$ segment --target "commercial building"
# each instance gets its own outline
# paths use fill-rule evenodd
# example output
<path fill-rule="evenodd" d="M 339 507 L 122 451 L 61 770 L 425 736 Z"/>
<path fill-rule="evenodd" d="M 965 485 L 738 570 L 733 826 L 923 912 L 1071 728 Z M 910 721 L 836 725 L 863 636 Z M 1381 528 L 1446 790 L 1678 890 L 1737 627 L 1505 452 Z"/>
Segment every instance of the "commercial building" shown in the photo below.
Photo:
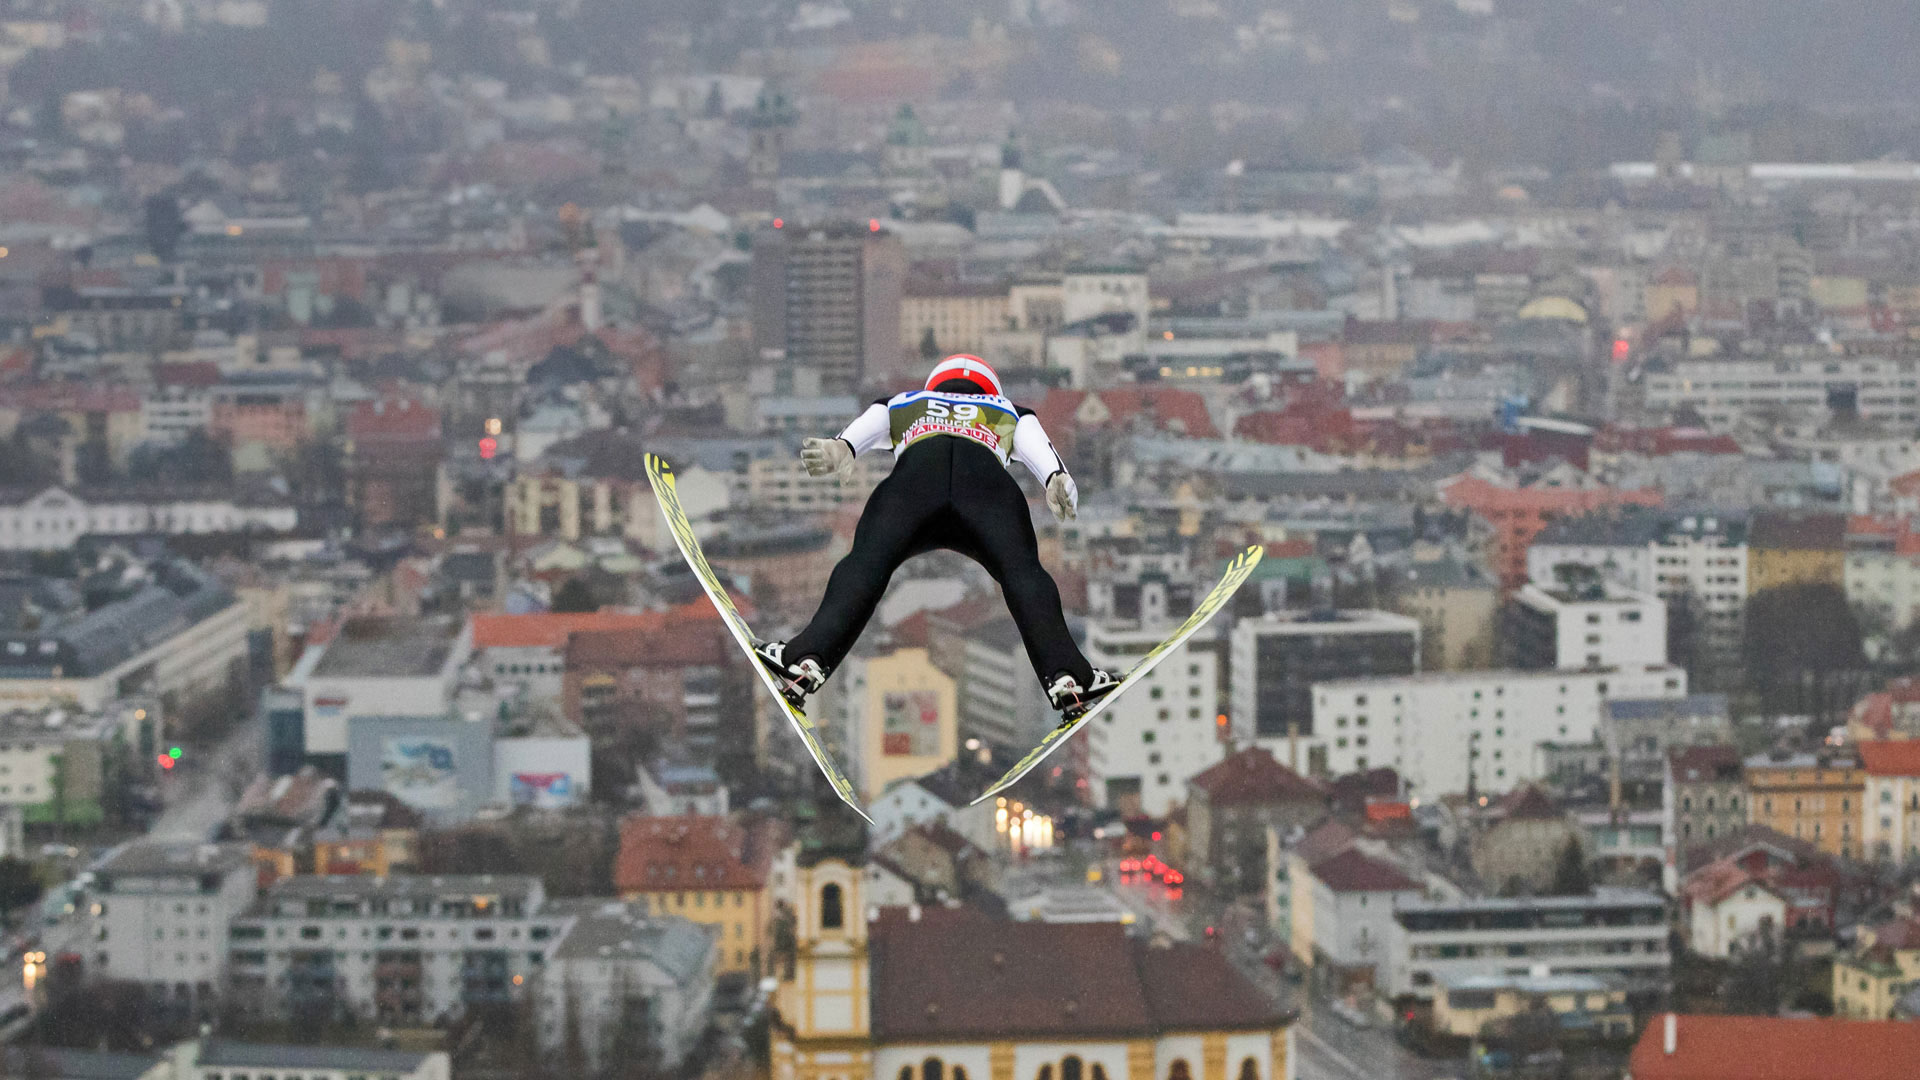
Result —
<path fill-rule="evenodd" d="M 114 699 L 142 695 L 156 699 L 171 695 L 183 700 L 224 688 L 248 654 L 249 612 L 219 580 L 185 561 L 158 561 L 148 565 L 146 582 L 119 598 L 89 610 L 63 610 L 46 613 L 37 627 L 0 631 L 0 703 L 30 707 L 71 703 L 81 709 L 98 710 Z"/>
<path fill-rule="evenodd" d="M 304 654 L 286 683 L 302 692 L 302 744 L 305 761 L 345 780 L 349 720 L 355 716 L 445 718 L 449 713 L 459 672 L 472 652 L 472 629 L 469 621 L 447 617 L 360 616 L 346 620 L 329 640 Z"/>
<path fill-rule="evenodd" d="M 1596 580 L 1571 587 L 1552 587 L 1530 582 L 1515 594 L 1509 607 L 1509 646 L 1515 666 L 1525 669 L 1584 670 L 1660 665 L 1667 663 L 1667 624 L 1665 604 L 1656 597 Z"/>
<path fill-rule="evenodd" d="M 563 689 L 569 640 L 575 633 L 659 629 L 665 620 L 660 612 L 588 612 L 504 614 L 492 613 L 473 615 L 470 636 L 472 653 L 481 670 L 503 685 L 523 685 L 531 695 L 556 698 Z"/>
<path fill-rule="evenodd" d="M 1862 742 L 1857 748 L 1866 775 L 1861 832 L 1863 855 L 1869 858 L 1902 863 L 1920 858 L 1920 740 Z"/>
<path fill-rule="evenodd" d="M 1647 408 L 1669 412 L 1685 408 L 1698 413 L 1711 427 L 1724 428 L 1749 414 L 1783 412 L 1817 420 L 1844 415 L 1909 424 L 1920 419 L 1920 391 L 1916 391 L 1916 361 L 1870 356 L 1822 356 L 1683 361 L 1647 373 L 1644 390 Z"/>
<path fill-rule="evenodd" d="M 1637 699 L 1685 696 L 1687 672 L 1667 665 L 1610 671 L 1483 671 L 1324 682 L 1312 686 L 1313 738 L 1299 740 L 1261 739 L 1281 761 L 1289 761 L 1293 749 L 1313 775 L 1339 775 L 1386 766 L 1398 771 L 1413 796 L 1425 798 L 1467 790 L 1470 784 L 1481 791 L 1501 792 L 1545 777 L 1545 758 L 1537 749 L 1542 743 L 1594 742 L 1604 702 L 1614 696 Z"/>
<path fill-rule="evenodd" d="M 1810 843 L 1827 853 L 1853 859 L 1865 854 L 1862 835 L 1866 775 L 1859 757 L 1847 752 L 1792 753 L 1781 751 L 1746 758 L 1745 765 L 1749 822 Z"/>
<path fill-rule="evenodd" d="M 94 904 L 90 911 L 92 955 L 84 957 L 95 977 L 140 983 L 157 1003 L 170 1008 L 207 1008 L 222 985 L 227 967 L 228 923 L 255 902 L 259 883 L 250 845 L 138 841 L 119 849 L 95 870 Z"/>
<path fill-rule="evenodd" d="M 1601 887 L 1588 896 L 1504 898 L 1483 897 L 1452 900 L 1402 899 L 1396 903 L 1385 955 L 1386 995 L 1432 998 L 1440 985 L 1472 976 L 1533 974 L 1543 967 L 1548 975 L 1605 975 L 1618 977 L 1629 990 L 1663 989 L 1670 967 L 1666 898 L 1650 891 Z"/>
<path fill-rule="evenodd" d="M 722 817 L 691 815 L 664 817 L 634 815 L 622 822 L 620 848 L 614 868 L 614 887 L 623 899 L 642 902 L 651 914 L 679 916 L 716 929 L 718 954 L 714 963 L 719 972 L 765 972 L 770 954 L 774 899 L 770 887 L 774 863 L 784 835 L 777 823 L 761 819 L 738 821 Z"/>
<path fill-rule="evenodd" d="M 1220 664 L 1217 631 L 1204 627 L 1195 637 L 1168 655 L 1136 686 L 1105 710 L 1086 733 L 1086 771 L 1093 803 L 1127 813 L 1163 817 L 1186 797 L 1188 780 L 1221 760 L 1227 749 L 1219 726 Z M 1087 655 L 1092 664 L 1124 672 L 1167 637 L 1170 626 L 1091 619 L 1087 626 Z"/>
<path fill-rule="evenodd" d="M 933 771 L 954 760 L 958 750 L 957 690 L 953 679 L 933 665 L 925 648 L 901 648 L 880 656 L 850 656 L 820 696 L 816 722 L 836 739 L 843 750 L 848 776 L 864 799 L 873 800 L 894 781 Z"/>
<path fill-rule="evenodd" d="M 892 377 L 903 362 L 902 299 L 906 276 L 906 257 L 899 238 L 877 225 L 851 224 L 792 226 L 761 231 L 755 238 L 750 275 L 756 355 L 764 363 L 818 371 L 826 392 L 843 393 Z"/>
<path fill-rule="evenodd" d="M 1476 1039 L 1488 1025 L 1526 1014 L 1549 1014 L 1560 1030 L 1580 1032 L 1590 1038 L 1603 1039 L 1624 1038 L 1632 1036 L 1634 1019 L 1625 988 L 1611 979 L 1590 975 L 1500 975 L 1459 976 L 1442 982 L 1441 991 L 1434 995 L 1431 1026 L 1436 1033 L 1460 1039 Z"/>
<path fill-rule="evenodd" d="M 493 717 L 471 720 L 447 716 L 405 716 L 355 715 L 347 722 L 347 749 L 343 779 L 350 791 L 383 791 L 430 819 L 442 822 L 462 821 L 495 799 Z"/>
<path fill-rule="evenodd" d="M 1409 616 L 1366 610 L 1310 613 L 1283 612 L 1239 620 L 1230 632 L 1230 720 L 1236 741 L 1314 736 L 1326 733 L 1317 724 L 1312 686 L 1327 681 L 1385 678 L 1410 675 L 1418 670 L 1420 624 Z M 1297 770 L 1302 767 L 1285 754 L 1276 754 Z"/>

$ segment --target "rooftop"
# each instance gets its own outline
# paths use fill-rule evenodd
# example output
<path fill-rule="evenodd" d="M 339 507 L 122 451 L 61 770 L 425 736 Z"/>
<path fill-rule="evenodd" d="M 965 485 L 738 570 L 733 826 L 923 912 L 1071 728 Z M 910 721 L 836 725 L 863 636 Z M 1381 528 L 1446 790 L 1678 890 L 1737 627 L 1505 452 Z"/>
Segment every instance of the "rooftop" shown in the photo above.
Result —
<path fill-rule="evenodd" d="M 1636 1080 L 1758 1080 L 1910 1080 L 1920 1056 L 1920 1024 L 1890 1021 L 1707 1015 L 1674 1016 L 1673 1052 L 1665 1050 L 1666 1016 L 1657 1016 L 1647 1023 L 1630 1057 L 1627 1072 Z"/>
<path fill-rule="evenodd" d="M 765 887 L 777 843 L 776 824 L 765 820 L 742 822 L 715 815 L 652 816 L 632 815 L 622 823 L 620 847 L 614 871 L 614 886 L 622 893 L 686 889 L 753 890 Z"/>
<path fill-rule="evenodd" d="M 343 623 L 311 673 L 315 677 L 364 678 L 427 678 L 438 674 L 446 667 L 461 625 L 450 617 L 359 616 Z"/>
<path fill-rule="evenodd" d="M 888 909 L 872 925 L 872 1029 L 876 1039 L 890 1042 L 1135 1036 L 1150 1037 L 1162 1032 L 1202 1030 L 1269 1030 L 1286 1020 L 1217 950 L 1190 945 L 1137 940 L 1116 922 L 1062 923 L 996 921 L 973 909 Z M 927 971 L 940 971 L 942 978 L 927 979 Z"/>
<path fill-rule="evenodd" d="M 299 1069 L 403 1073 L 415 1071 L 430 1055 L 424 1052 L 333 1046 L 256 1044 L 215 1040 L 202 1044 L 197 1063 L 203 1067 Z"/>
<path fill-rule="evenodd" d="M 1210 803 L 1221 806 L 1282 801 L 1304 801 L 1325 802 L 1327 795 L 1325 787 L 1316 781 L 1302 776 L 1277 761 L 1269 751 L 1260 747 L 1248 747 L 1229 756 L 1191 778 L 1189 784 L 1207 794 Z"/>
<path fill-rule="evenodd" d="M 1437 978 L 1447 990 L 1511 990 L 1526 994 L 1582 993 L 1603 992 L 1619 988 L 1616 984 L 1598 975 L 1570 973 L 1540 975 L 1442 974 Z"/>
<path fill-rule="evenodd" d="M 1665 719 L 1671 720 L 1698 716 L 1725 719 L 1730 715 L 1727 695 L 1715 693 L 1702 693 L 1673 698 L 1633 699 L 1612 699 L 1605 703 L 1609 718 L 1616 720 Z"/>
<path fill-rule="evenodd" d="M 1312 864 L 1311 873 L 1335 893 L 1414 891 L 1420 888 L 1419 884 L 1391 864 L 1368 855 L 1354 848 L 1348 848 Z"/>
<path fill-rule="evenodd" d="M 1869 775 L 1886 776 L 1920 777 L 1920 740 L 1898 740 L 1866 742 L 1858 744 L 1859 753 Z"/>
<path fill-rule="evenodd" d="M 1584 896 L 1486 897 L 1468 897 L 1444 900 L 1421 897 L 1401 902 L 1396 906 L 1399 911 L 1445 912 L 1450 911 L 1518 911 L 1547 909 L 1574 910 L 1615 907 L 1657 907 L 1664 910 L 1666 901 L 1660 894 L 1644 889 L 1600 886 Z"/>
<path fill-rule="evenodd" d="M 246 844 L 206 844 L 148 841 L 143 840 L 131 843 L 112 853 L 98 869 L 103 874 L 146 877 L 228 871 L 252 864 L 251 846 Z"/>
<path fill-rule="evenodd" d="M 615 900 L 587 899 L 554 902 L 548 906 L 548 913 L 574 916 L 574 920 L 553 951 L 553 959 L 596 959 L 617 956 L 646 957 L 679 983 L 690 983 L 702 977 L 710 968 L 714 953 L 714 940 L 708 928 L 679 917 L 649 915 L 645 903 L 629 903 Z"/>
<path fill-rule="evenodd" d="M 279 879 L 266 891 L 268 900 L 295 898 L 316 899 L 375 897 L 445 897 L 466 900 L 478 896 L 497 897 L 506 896 L 531 897 L 540 887 L 540 879 L 531 875 L 421 875 L 411 874 L 386 876 L 356 875 L 316 875 L 309 874 Z"/>

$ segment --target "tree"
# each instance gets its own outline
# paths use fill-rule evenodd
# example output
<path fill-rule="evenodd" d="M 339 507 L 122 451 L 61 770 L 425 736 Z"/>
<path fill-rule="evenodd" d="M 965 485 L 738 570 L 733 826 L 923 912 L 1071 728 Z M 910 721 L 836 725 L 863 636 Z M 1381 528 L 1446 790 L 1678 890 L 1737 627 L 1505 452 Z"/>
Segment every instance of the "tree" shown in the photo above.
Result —
<path fill-rule="evenodd" d="M 1770 715 L 1807 714 L 1826 724 L 1851 705 L 1867 672 L 1861 628 L 1840 587 L 1828 583 L 1788 585 L 1761 590 L 1749 600 L 1745 626 L 1744 655 L 1748 685 L 1759 693 L 1763 710 Z"/>
<path fill-rule="evenodd" d="M 0 914 L 10 918 L 14 912 L 38 901 L 43 894 L 44 888 L 36 876 L 32 865 L 19 857 L 8 855 L 0 858 Z"/>
<path fill-rule="evenodd" d="M 918 347 L 921 358 L 929 360 L 938 360 L 941 356 L 941 350 L 935 336 L 934 329 L 930 326 L 925 328 Z"/>
<path fill-rule="evenodd" d="M 149 250 L 163 263 L 174 262 L 179 241 L 189 230 L 176 197 L 168 195 L 155 195 L 147 198 L 144 204 L 144 229 Z"/>
<path fill-rule="evenodd" d="M 1583 846 L 1577 837 L 1570 837 L 1562 851 L 1555 871 L 1550 894 L 1561 896 L 1584 896 L 1591 892 L 1592 883 Z"/>
<path fill-rule="evenodd" d="M 598 605 L 589 587 L 583 578 L 576 577 L 568 580 L 555 594 L 551 606 L 552 611 L 558 613 L 586 613 L 598 610 Z"/>

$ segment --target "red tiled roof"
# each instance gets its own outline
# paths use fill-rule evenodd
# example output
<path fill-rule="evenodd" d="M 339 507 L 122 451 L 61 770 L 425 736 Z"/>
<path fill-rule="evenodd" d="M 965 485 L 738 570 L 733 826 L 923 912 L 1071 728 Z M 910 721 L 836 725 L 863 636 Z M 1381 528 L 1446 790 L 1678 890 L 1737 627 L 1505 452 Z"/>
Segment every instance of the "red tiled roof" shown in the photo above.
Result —
<path fill-rule="evenodd" d="M 1640 1080 L 1913 1080 L 1920 1057 L 1920 1025 L 1911 1022 L 1711 1015 L 1677 1015 L 1674 1053 L 1665 1053 L 1665 1015 L 1656 1015 L 1646 1024 L 1629 1060 L 1627 1074 Z"/>
<path fill-rule="evenodd" d="M 665 612 L 628 613 L 607 611 L 579 613 L 477 614 L 473 616 L 473 644 L 476 649 L 499 648 L 546 648 L 558 650 L 566 646 L 571 635 L 591 631 L 659 629 L 665 622 Z"/>
<path fill-rule="evenodd" d="M 440 416 L 437 410 L 426 404 L 407 398 L 357 403 L 346 419 L 346 433 L 349 439 L 359 443 L 438 440 L 441 436 Z"/>
<path fill-rule="evenodd" d="M 1191 778 L 1189 784 L 1207 793 L 1209 803 L 1220 806 L 1289 801 L 1300 802 L 1324 802 L 1327 796 L 1325 787 L 1316 781 L 1301 776 L 1276 760 L 1268 750 L 1260 747 L 1249 747 L 1231 755 Z"/>
<path fill-rule="evenodd" d="M 1089 394 L 1094 393 L 1110 415 L 1100 427 L 1126 426 L 1138 420 L 1152 428 L 1199 438 L 1219 438 L 1220 434 L 1207 410 L 1204 397 L 1193 391 L 1164 386 L 1133 386 L 1095 392 L 1058 389 L 1050 390 L 1034 411 L 1056 444 L 1071 445 L 1073 436 L 1081 427 L 1077 415 Z"/>
<path fill-rule="evenodd" d="M 1337 820 L 1329 820 L 1310 831 L 1295 844 L 1293 851 L 1309 866 L 1350 848 L 1358 835 L 1355 829 Z"/>
<path fill-rule="evenodd" d="M 202 388 L 214 386 L 221 382 L 222 378 L 219 363 L 210 361 L 164 363 L 158 364 L 153 375 L 157 385 Z"/>
<path fill-rule="evenodd" d="M 1350 848 L 1313 864 L 1312 874 L 1337 893 L 1407 891 L 1416 890 L 1421 886 L 1392 865 L 1367 855 L 1356 849 Z"/>
<path fill-rule="evenodd" d="M 871 926 L 871 1012 L 874 1037 L 891 1042 L 1082 1037 L 1149 1036 L 1173 1031 L 1272 1029 L 1286 1019 L 1217 952 L 1191 944 L 1158 945 L 1131 939 L 1120 925 L 998 921 L 970 908 L 909 910 L 888 907 Z"/>
<path fill-rule="evenodd" d="M 1907 918 L 1895 920 L 1873 926 L 1869 930 L 1874 946 L 1903 951 L 1920 949 L 1920 919 Z"/>
<path fill-rule="evenodd" d="M 1920 740 L 1862 742 L 1857 745 L 1868 775 L 1886 777 L 1920 777 Z"/>
<path fill-rule="evenodd" d="M 1709 906 L 1716 905 L 1743 887 L 1753 884 L 1770 892 L 1778 892 L 1764 879 L 1729 859 L 1722 859 L 1702 867 L 1688 874 L 1681 886 L 1681 895 L 1690 903 L 1700 903 Z"/>
<path fill-rule="evenodd" d="M 705 815 L 665 816 L 634 815 L 622 821 L 620 845 L 614 869 L 614 887 L 621 893 L 692 890 L 753 890 L 765 886 L 780 838 L 777 823 L 765 819 L 742 824 L 725 817 Z"/>

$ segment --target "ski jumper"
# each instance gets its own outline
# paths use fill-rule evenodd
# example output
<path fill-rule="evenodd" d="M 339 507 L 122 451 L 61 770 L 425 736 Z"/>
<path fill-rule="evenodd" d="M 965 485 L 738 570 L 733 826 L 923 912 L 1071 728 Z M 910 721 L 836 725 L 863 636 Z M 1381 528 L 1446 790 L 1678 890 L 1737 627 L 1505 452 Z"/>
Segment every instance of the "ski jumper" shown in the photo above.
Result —
<path fill-rule="evenodd" d="M 1093 670 L 1068 631 L 1057 586 L 1040 561 L 1027 498 L 1008 471 L 1009 459 L 1019 460 L 1043 485 L 1066 467 L 1033 413 L 998 395 L 923 390 L 899 394 L 872 404 L 838 436 L 856 454 L 887 445 L 896 457 L 894 469 L 874 490 L 856 526 L 850 552 L 835 566 L 819 608 L 806 628 L 786 644 L 787 659 L 816 658 L 829 672 L 840 664 L 870 619 L 895 570 L 910 557 L 938 549 L 954 550 L 980 563 L 1000 586 L 1035 673 L 1044 684 L 1064 671 L 1086 686 Z"/>

